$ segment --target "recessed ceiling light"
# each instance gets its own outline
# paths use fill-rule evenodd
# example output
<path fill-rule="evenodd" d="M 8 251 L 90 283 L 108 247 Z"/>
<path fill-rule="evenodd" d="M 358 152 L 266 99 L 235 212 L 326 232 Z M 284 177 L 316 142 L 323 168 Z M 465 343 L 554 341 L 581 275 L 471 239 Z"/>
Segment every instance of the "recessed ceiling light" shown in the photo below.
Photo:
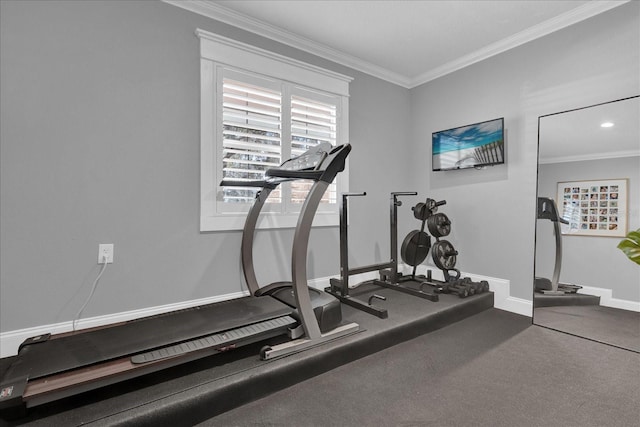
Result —
<path fill-rule="evenodd" d="M 614 126 L 614 123 L 610 122 L 605 122 L 600 125 L 600 126 L 604 128 L 609 128 Z"/>

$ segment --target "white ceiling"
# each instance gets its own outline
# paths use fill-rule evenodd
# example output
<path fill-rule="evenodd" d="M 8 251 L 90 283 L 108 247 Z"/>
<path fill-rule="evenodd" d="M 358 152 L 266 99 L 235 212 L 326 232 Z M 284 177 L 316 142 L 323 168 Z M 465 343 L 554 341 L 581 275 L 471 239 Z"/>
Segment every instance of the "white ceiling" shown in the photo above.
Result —
<path fill-rule="evenodd" d="M 618 6 L 629 1 L 541 0 L 450 0 L 446 1 L 396 0 L 357 1 L 347 0 L 200 0 L 188 1 L 164 0 L 169 3 L 244 29 L 409 88 L 426 82 Z"/>
<path fill-rule="evenodd" d="M 368 0 L 163 0 L 168 3 L 243 29 L 408 88 L 414 87 L 621 5 L 630 0 L 601 1 L 569 0 Z M 542 163 L 635 155 L 639 155 L 638 98 L 633 101 L 612 104 L 544 118 L 541 124 L 545 132 L 540 141 L 540 157 Z M 614 117 L 617 124 L 613 129 L 603 130 L 599 128 L 602 114 Z"/>
<path fill-rule="evenodd" d="M 640 156 L 640 97 L 632 98 L 547 116 L 540 117 L 539 148 L 540 156 L 540 163 L 553 163 L 635 156 Z M 603 129 L 600 125 L 605 122 L 611 122 L 615 126 Z"/>

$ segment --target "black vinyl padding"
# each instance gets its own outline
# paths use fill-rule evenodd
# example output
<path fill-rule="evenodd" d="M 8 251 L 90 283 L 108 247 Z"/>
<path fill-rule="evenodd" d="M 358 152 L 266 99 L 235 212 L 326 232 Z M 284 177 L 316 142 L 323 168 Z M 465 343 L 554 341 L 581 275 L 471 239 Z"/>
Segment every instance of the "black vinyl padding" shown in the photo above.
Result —
<path fill-rule="evenodd" d="M 5 377 L 15 377 L 28 376 L 30 380 L 125 356 L 219 332 L 224 331 L 290 314 L 292 308 L 270 297 L 246 297 L 140 319 L 109 327 L 57 338 L 23 347 L 14 362 L 5 373 Z"/>
<path fill-rule="evenodd" d="M 342 313 L 341 304 L 339 300 L 333 296 L 325 292 L 313 288 L 309 288 L 312 307 L 321 332 L 326 333 L 338 327 L 342 322 Z M 269 295 L 293 308 L 296 308 L 295 296 L 291 286 L 285 286 L 269 293 Z M 297 309 L 292 314 L 293 317 L 299 320 L 299 315 Z"/>

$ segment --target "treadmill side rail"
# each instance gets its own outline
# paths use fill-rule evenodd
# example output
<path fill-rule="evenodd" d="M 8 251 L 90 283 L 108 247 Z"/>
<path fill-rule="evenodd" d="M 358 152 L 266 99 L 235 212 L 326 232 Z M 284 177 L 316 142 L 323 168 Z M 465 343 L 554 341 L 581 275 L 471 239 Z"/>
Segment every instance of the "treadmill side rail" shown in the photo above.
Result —
<path fill-rule="evenodd" d="M 179 356 L 196 351 L 212 348 L 219 352 L 229 350 L 244 345 L 282 334 L 298 322 L 291 316 L 286 316 L 262 322 L 231 330 L 188 341 L 178 344 L 135 355 L 131 357 L 132 364 L 142 364 Z"/>
<path fill-rule="evenodd" d="M 284 316 L 276 319 L 271 325 L 267 320 L 268 325 L 256 326 L 255 330 L 247 335 L 241 336 L 240 328 L 226 332 L 232 339 L 226 343 L 197 347 L 191 344 L 191 351 L 171 354 L 165 357 L 152 357 L 140 358 L 135 364 L 133 360 L 140 355 L 103 362 L 88 369 L 78 369 L 30 381 L 19 397 L 14 391 L 15 399 L 11 402 L 7 402 L 8 408 L 21 406 L 27 408 L 36 406 L 137 377 L 237 348 L 277 336 L 286 335 L 289 329 L 298 322 L 290 316 Z M 166 354 L 170 352 L 159 351 L 158 354 Z"/>
<path fill-rule="evenodd" d="M 261 360 L 267 360 L 288 355 L 308 349 L 348 335 L 354 334 L 359 331 L 359 325 L 356 323 L 349 323 L 340 326 L 331 331 L 323 334 L 319 337 L 312 339 L 306 337 L 299 339 L 285 342 L 281 344 L 264 349 L 261 353 Z"/>

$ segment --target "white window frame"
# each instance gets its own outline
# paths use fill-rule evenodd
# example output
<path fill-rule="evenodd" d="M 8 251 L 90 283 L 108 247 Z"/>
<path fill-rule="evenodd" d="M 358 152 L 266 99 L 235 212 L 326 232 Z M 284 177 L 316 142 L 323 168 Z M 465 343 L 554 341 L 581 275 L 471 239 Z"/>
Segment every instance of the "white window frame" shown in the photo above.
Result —
<path fill-rule="evenodd" d="M 219 185 L 222 175 L 221 164 L 218 160 L 221 153 L 219 139 L 222 133 L 221 113 L 218 115 L 217 99 L 219 91 L 217 73 L 224 69 L 241 71 L 267 78 L 275 79 L 292 84 L 293 90 L 299 89 L 306 92 L 315 91 L 337 98 L 337 145 L 348 143 L 348 110 L 349 84 L 353 78 L 327 70 L 199 29 L 195 33 L 200 38 L 201 92 L 201 194 L 200 227 L 201 232 L 213 231 L 238 230 L 243 228 L 248 206 L 244 205 L 238 212 L 224 212 L 218 209 L 217 197 L 221 189 Z M 282 228 L 293 228 L 297 225 L 298 212 L 264 211 L 257 224 L 257 229 Z M 313 226 L 334 226 L 339 225 L 338 200 L 334 209 L 327 211 L 319 210 L 314 219 Z M 337 194 L 348 191 L 348 160 L 345 171 L 337 176 Z M 288 140 L 283 140 L 282 144 L 289 144 Z"/>

